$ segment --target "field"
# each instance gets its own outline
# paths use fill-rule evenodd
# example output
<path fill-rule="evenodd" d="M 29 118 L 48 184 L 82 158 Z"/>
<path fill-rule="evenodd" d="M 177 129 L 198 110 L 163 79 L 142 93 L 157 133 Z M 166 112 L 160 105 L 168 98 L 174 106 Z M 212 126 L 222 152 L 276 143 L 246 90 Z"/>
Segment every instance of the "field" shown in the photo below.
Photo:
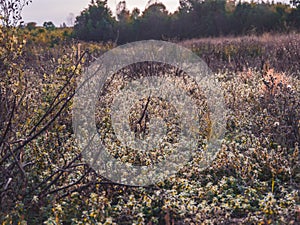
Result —
<path fill-rule="evenodd" d="M 200 149 L 195 149 L 194 157 L 177 173 L 158 183 L 146 187 L 125 185 L 113 182 L 103 177 L 87 164 L 81 153 L 81 149 L 77 146 L 72 125 L 72 111 L 77 79 L 95 59 L 114 47 L 113 43 L 103 44 L 70 40 L 67 35 L 68 30 L 53 34 L 53 39 L 40 38 L 48 31 L 30 31 L 22 32 L 11 29 L 2 29 L 0 35 L 0 85 L 0 224 L 181 224 L 300 224 L 300 162 L 299 151 L 300 127 L 300 35 L 295 33 L 286 34 L 196 39 L 188 40 L 176 43 L 190 49 L 204 60 L 213 72 L 223 91 L 227 112 L 226 119 L 226 130 L 217 157 L 206 169 L 202 170 L 200 147 L 205 149 L 210 119 L 203 119 L 204 127 L 198 127 L 204 137 L 199 141 Z M 119 87 L 136 78 L 146 76 L 151 72 L 168 71 L 176 80 L 184 79 L 184 75 L 176 73 L 166 65 L 153 64 L 145 62 L 123 70 L 105 83 L 105 90 L 99 98 L 98 130 L 104 140 L 115 138 L 111 129 L 111 121 L 106 110 Z M 126 148 L 118 147 L 120 142 L 111 143 L 110 153 L 121 160 L 138 164 L 148 164 L 147 158 Z M 141 113 L 138 104 L 132 113 L 131 124 L 133 127 Z M 166 157 L 168 152 L 161 151 L 152 153 L 153 159 L 159 161 L 161 157 Z M 153 100 L 149 110 L 154 111 L 165 103 L 158 100 Z M 140 122 L 139 132 L 146 132 L 146 120 Z M 189 81 L 184 87 L 188 91 L 193 88 L 193 81 Z M 195 99 L 203 100 L 200 94 L 195 94 Z M 128 69 L 133 76 L 128 78 Z"/>

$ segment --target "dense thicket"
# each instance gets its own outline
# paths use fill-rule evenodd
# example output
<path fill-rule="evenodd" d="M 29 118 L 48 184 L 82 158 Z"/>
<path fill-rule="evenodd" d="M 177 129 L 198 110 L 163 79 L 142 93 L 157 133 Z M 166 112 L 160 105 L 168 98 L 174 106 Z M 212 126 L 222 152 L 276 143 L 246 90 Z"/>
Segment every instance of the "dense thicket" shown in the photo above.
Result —
<path fill-rule="evenodd" d="M 95 58 L 113 47 L 110 43 L 75 42 L 68 39 L 72 28 L 53 29 L 52 22 L 45 22 L 43 27 L 36 27 L 36 23 L 29 23 L 25 29 L 16 26 L 20 21 L 20 10 L 30 1 L 16 0 L 0 1 L 0 224 L 27 224 L 64 225 L 103 224 L 107 225 L 126 224 L 273 224 L 300 224 L 300 164 L 299 149 L 300 129 L 300 90 L 299 69 L 300 51 L 299 34 L 253 36 L 229 38 L 212 38 L 188 40 L 180 43 L 199 55 L 215 71 L 220 71 L 214 76 L 224 91 L 227 129 L 215 160 L 208 168 L 202 170 L 203 161 L 202 152 L 207 148 L 205 143 L 194 150 L 194 157 L 174 175 L 154 185 L 145 187 L 134 187 L 111 182 L 89 166 L 83 158 L 72 129 L 73 101 L 77 80 Z M 201 93 L 184 73 L 157 64 L 145 62 L 122 69 L 105 81 L 95 112 L 98 130 L 111 154 L 121 161 L 133 164 L 142 163 L 150 158 L 143 155 L 145 151 L 128 151 L 126 146 L 120 146 L 112 135 L 113 125 L 107 105 L 124 88 L 126 83 L 153 74 L 165 74 L 175 80 L 181 79 L 187 93 Z M 138 9 L 129 14 L 124 3 L 119 3 L 118 20 L 104 20 L 107 34 L 124 42 L 134 33 L 136 38 L 146 38 L 163 25 L 167 35 L 170 16 L 162 5 L 148 7 L 148 13 L 140 17 Z M 148 98 L 149 108 L 131 106 L 129 117 L 132 127 L 145 127 L 147 115 L 159 117 L 165 113 L 166 104 L 160 104 L 155 97 Z M 171 155 L 158 149 L 149 160 L 154 164 L 159 157 L 167 159 Z M 97 10 L 100 2 L 94 4 L 95 15 L 111 15 L 108 10 Z M 199 131 L 204 130 L 212 122 L 210 117 L 204 117 L 206 124 L 199 124 Z M 172 150 L 173 136 L 168 136 L 166 145 Z M 140 25 L 128 28 L 128 20 Z M 91 27 L 98 26 L 96 21 L 90 21 Z M 153 106 L 157 106 L 156 115 L 152 114 Z M 177 126 L 175 122 L 168 120 L 168 124 Z M 85 19 L 89 20 L 89 13 L 87 9 Z M 135 124 L 136 118 L 143 118 Z M 150 38 L 160 38 L 159 34 Z M 181 26 L 184 30 L 190 26 Z M 156 18 L 155 23 L 149 23 Z"/>
<path fill-rule="evenodd" d="M 76 37 L 83 40 L 90 41 L 108 41 L 113 40 L 122 43 L 148 39 L 188 39 L 202 37 L 232 35 L 259 34 L 266 32 L 287 32 L 300 29 L 300 6 L 297 0 L 291 1 L 291 5 L 279 3 L 238 2 L 234 0 L 180 0 L 180 6 L 177 11 L 173 13 L 169 13 L 163 4 L 157 2 L 150 4 L 141 14 L 139 9 L 135 9 L 130 12 L 126 7 L 126 2 L 123 1 L 118 4 L 116 12 L 116 17 L 113 16 L 105 1 L 98 0 L 92 1 L 88 8 L 82 11 L 81 15 L 76 18 L 74 33 Z"/>

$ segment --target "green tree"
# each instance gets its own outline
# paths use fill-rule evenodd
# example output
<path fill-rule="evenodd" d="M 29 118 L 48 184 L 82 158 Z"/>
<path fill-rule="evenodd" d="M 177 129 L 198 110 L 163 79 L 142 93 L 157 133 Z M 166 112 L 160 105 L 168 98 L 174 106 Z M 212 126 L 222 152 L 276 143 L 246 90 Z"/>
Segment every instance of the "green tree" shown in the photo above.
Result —
<path fill-rule="evenodd" d="M 178 12 L 179 25 L 180 29 L 184 32 L 183 36 L 186 38 L 191 38 L 205 36 L 215 36 L 227 33 L 228 27 L 228 19 L 226 9 L 226 0 L 208 0 L 204 1 L 188 0 L 182 0 L 180 3 L 179 14 Z M 181 35 L 183 33 L 178 33 Z"/>
<path fill-rule="evenodd" d="M 241 2 L 237 5 L 233 15 L 232 28 L 235 34 L 245 34 L 250 32 L 253 33 L 260 33 L 278 30 L 279 23 L 282 23 L 280 16 L 272 6 L 272 4 L 266 3 L 254 3 L 256 2 L 248 3 L 241 3 Z"/>
<path fill-rule="evenodd" d="M 37 23 L 35 22 L 30 22 L 26 24 L 26 28 L 29 30 L 32 30 L 36 28 Z"/>
<path fill-rule="evenodd" d="M 96 0 L 96 2 L 92 1 L 88 7 L 88 8 L 81 12 L 81 15 L 76 18 L 74 29 L 75 37 L 79 37 L 77 38 L 88 41 L 109 41 L 114 39 L 115 37 L 114 29 L 115 21 L 112 17 L 112 14 L 107 5 L 107 1 Z"/>
<path fill-rule="evenodd" d="M 140 23 L 140 34 L 139 39 L 161 39 L 168 36 L 169 32 L 170 24 L 170 18 L 165 6 L 161 3 L 155 3 L 151 5 L 143 12 Z"/>
<path fill-rule="evenodd" d="M 129 10 L 128 10 L 126 5 L 126 1 L 122 1 L 117 4 L 116 11 L 117 20 L 116 27 L 117 38 L 116 38 L 118 43 L 125 43 L 134 39 L 132 36 L 133 28 L 132 19 Z"/>
<path fill-rule="evenodd" d="M 292 27 L 300 29 L 300 0 L 292 0 L 291 2 L 294 7 L 291 12 L 288 16 L 287 20 L 289 25 Z"/>
<path fill-rule="evenodd" d="M 55 24 L 54 26 L 53 22 L 49 21 L 48 22 L 44 22 L 43 24 L 43 28 L 44 27 L 48 30 L 54 30 L 55 28 Z"/>

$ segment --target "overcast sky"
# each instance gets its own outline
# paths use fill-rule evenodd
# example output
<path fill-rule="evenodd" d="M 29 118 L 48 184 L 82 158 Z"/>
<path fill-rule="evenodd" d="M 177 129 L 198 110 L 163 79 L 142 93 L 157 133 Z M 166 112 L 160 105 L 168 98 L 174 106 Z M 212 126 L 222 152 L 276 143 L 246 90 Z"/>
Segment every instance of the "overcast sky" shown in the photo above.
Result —
<path fill-rule="evenodd" d="M 34 0 L 30 5 L 25 7 L 23 10 L 22 16 L 25 23 L 30 22 L 37 22 L 38 25 L 42 25 L 46 21 L 51 21 L 57 26 L 61 25 L 64 21 L 67 25 L 71 25 L 71 21 L 78 15 L 79 15 L 82 10 L 87 7 L 91 0 Z M 127 6 L 130 9 L 134 9 L 132 8 L 137 7 L 142 10 L 143 10 L 147 4 L 148 0 L 126 0 Z M 179 0 L 160 0 L 165 4 L 169 11 L 175 11 L 179 5 Z M 108 5 L 114 13 L 117 5 L 116 4 L 121 0 L 108 0 Z"/>
<path fill-rule="evenodd" d="M 56 26 L 60 26 L 64 22 L 68 25 L 73 25 L 75 17 L 79 15 L 82 10 L 87 7 L 91 0 L 34 0 L 30 5 L 25 7 L 22 14 L 25 23 L 32 22 L 37 22 L 38 25 L 42 25 L 46 21 L 52 21 Z M 148 0 L 126 0 L 127 6 L 131 11 L 135 6 L 142 10 L 144 10 L 147 4 Z M 161 0 L 160 2 L 164 3 L 168 10 L 172 12 L 176 10 L 179 5 L 179 0 Z M 116 4 L 122 0 L 108 0 L 108 5 L 114 13 L 116 8 Z M 283 2 L 289 2 L 289 0 L 276 0 Z"/>

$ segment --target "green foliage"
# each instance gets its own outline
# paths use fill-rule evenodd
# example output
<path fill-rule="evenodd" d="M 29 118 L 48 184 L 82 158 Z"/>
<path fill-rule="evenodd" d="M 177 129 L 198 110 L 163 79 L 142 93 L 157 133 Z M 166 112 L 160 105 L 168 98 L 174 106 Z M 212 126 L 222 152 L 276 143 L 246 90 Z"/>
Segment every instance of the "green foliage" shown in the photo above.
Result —
<path fill-rule="evenodd" d="M 189 0 L 181 1 L 179 9 L 173 13 L 169 13 L 164 5 L 156 2 L 149 5 L 140 15 L 139 10 L 136 9 L 131 12 L 126 8 L 126 1 L 122 1 L 118 4 L 116 18 L 112 17 L 111 13 L 107 8 L 106 1 L 97 1 L 93 3 L 77 17 L 74 29 L 74 35 L 82 40 L 89 41 L 114 41 L 120 44 L 134 41 L 152 39 L 166 40 L 167 39 L 174 39 L 178 40 L 205 37 L 232 35 L 259 34 L 267 32 L 288 32 L 299 29 L 299 7 L 293 7 L 287 4 L 275 3 L 240 2 L 220 0 L 207 0 L 203 1 Z"/>
<path fill-rule="evenodd" d="M 26 24 L 26 28 L 29 30 L 31 30 L 35 29 L 37 24 L 34 22 L 30 22 Z"/>
<path fill-rule="evenodd" d="M 55 24 L 54 26 L 53 22 L 49 21 L 48 22 L 44 22 L 43 25 L 43 27 L 47 29 L 48 30 L 54 30 L 55 28 Z"/>
<path fill-rule="evenodd" d="M 114 35 L 113 30 L 114 20 L 112 19 L 112 15 L 107 5 L 106 1 L 97 0 L 96 2 L 90 4 L 88 8 L 81 12 L 81 15 L 77 17 L 74 28 L 76 31 L 75 36 L 82 40 L 97 41 L 108 41 L 113 39 Z"/>
<path fill-rule="evenodd" d="M 71 42 L 72 36 L 73 28 L 67 28 L 69 27 L 61 28 L 55 28 L 54 24 L 51 22 L 45 22 L 43 27 L 39 27 L 34 23 L 29 23 L 23 28 L 21 30 L 26 38 L 28 44 L 32 45 L 34 44 L 45 47 L 46 48 L 52 47 L 65 43 Z"/>

